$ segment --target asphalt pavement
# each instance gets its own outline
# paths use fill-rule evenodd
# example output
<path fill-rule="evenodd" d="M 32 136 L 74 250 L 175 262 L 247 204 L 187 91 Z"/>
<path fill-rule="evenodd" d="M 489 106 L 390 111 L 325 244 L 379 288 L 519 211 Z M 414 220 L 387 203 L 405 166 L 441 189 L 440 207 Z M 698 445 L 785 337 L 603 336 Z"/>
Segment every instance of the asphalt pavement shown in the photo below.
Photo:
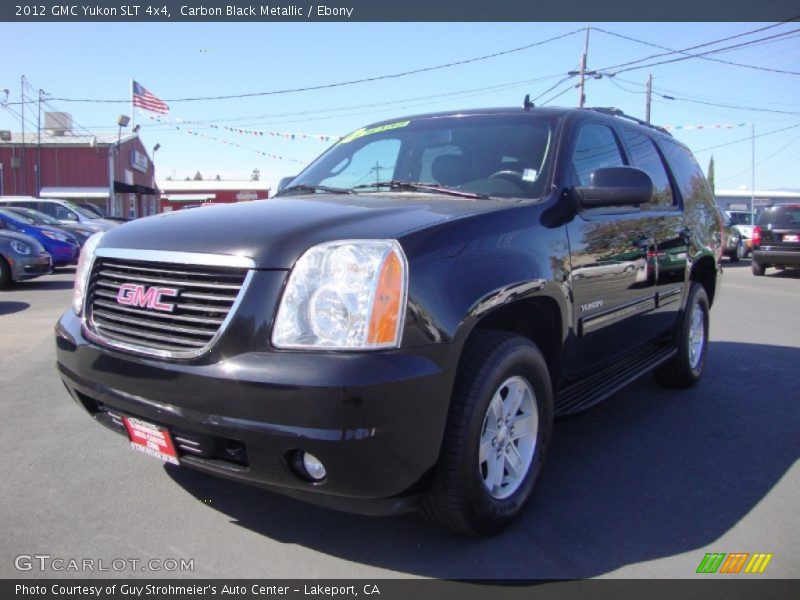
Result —
<path fill-rule="evenodd" d="M 775 272 L 756 279 L 745 262 L 726 266 L 722 290 L 713 308 L 708 361 L 702 381 L 690 391 L 665 390 L 646 377 L 584 414 L 557 423 L 550 455 L 537 494 L 519 524 L 490 540 L 463 539 L 438 530 L 416 515 L 374 519 L 338 513 L 178 467 L 171 467 L 131 450 L 123 438 L 95 423 L 71 400 L 56 374 L 53 329 L 58 316 L 70 306 L 73 273 L 62 271 L 0 293 L 0 577 L 138 577 L 378 578 L 389 577 L 487 578 L 691 578 L 707 552 L 773 553 L 763 577 L 800 578 L 800 270 Z M 71 570 L 89 559 L 95 571 Z"/>

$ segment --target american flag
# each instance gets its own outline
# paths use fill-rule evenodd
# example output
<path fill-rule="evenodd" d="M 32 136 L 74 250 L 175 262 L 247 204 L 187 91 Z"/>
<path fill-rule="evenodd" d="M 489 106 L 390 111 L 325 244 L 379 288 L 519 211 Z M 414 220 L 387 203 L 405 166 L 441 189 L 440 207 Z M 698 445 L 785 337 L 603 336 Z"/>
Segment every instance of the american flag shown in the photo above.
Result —
<path fill-rule="evenodd" d="M 140 84 L 133 81 L 132 91 L 133 97 L 133 106 L 141 108 L 145 110 L 162 114 L 167 114 L 169 110 L 168 105 L 154 95 Z"/>

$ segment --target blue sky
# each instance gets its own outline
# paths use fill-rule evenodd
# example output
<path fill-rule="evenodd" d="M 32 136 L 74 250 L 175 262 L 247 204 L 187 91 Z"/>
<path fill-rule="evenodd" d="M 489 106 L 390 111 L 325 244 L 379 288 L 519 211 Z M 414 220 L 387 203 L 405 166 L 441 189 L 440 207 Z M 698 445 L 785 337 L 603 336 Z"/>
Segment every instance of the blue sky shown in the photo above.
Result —
<path fill-rule="evenodd" d="M 298 23 L 20 24 L 0 23 L 0 38 L 7 53 L 0 65 L 0 88 L 11 89 L 10 101 L 19 101 L 20 74 L 55 98 L 129 99 L 131 77 L 162 99 L 225 95 L 311 86 L 389 74 L 481 56 L 525 45 L 582 28 L 585 23 Z M 156 156 L 157 176 L 183 178 L 199 170 L 204 177 L 247 178 L 255 167 L 273 187 L 281 176 L 293 174 L 328 145 L 317 140 L 245 135 L 210 127 L 214 124 L 258 131 L 341 135 L 370 122 L 408 114 L 470 107 L 520 105 L 526 92 L 537 97 L 578 66 L 584 41 L 582 32 L 542 46 L 468 64 L 393 79 L 306 92 L 219 101 L 170 102 L 169 124 L 158 124 L 138 114 L 146 147 L 162 144 Z M 713 152 L 718 188 L 750 187 L 751 146 L 749 140 L 708 151 L 704 149 L 750 137 L 750 122 L 758 135 L 800 123 L 800 76 L 768 72 L 696 59 L 692 59 L 587 81 L 588 106 L 616 106 L 635 116 L 644 117 L 644 84 L 650 72 L 654 78 L 653 123 L 677 125 L 749 124 L 731 129 L 677 129 L 673 135 L 690 145 L 705 171 Z M 684 48 L 765 26 L 761 23 L 598 23 L 595 27 L 671 48 Z M 800 188 L 800 126 L 756 139 L 756 189 Z M 800 71 L 800 37 L 711 55 L 715 58 L 775 69 Z M 589 69 L 601 69 L 656 54 L 660 50 L 593 30 L 590 38 Z M 116 130 L 116 117 L 131 110 L 129 104 L 52 101 L 53 107 L 73 114 L 74 120 L 89 131 Z M 795 29 L 792 23 L 722 44 L 736 43 Z M 579 92 L 571 88 L 549 105 L 576 106 Z M 20 130 L 19 119 L 0 109 L 0 129 Z M 270 156 L 187 133 L 187 129 L 266 153 Z M 545 100 L 568 87 L 567 81 L 540 99 Z M 764 108 L 760 111 L 726 108 L 719 104 Z M 201 121 L 192 126 L 180 121 Z"/>

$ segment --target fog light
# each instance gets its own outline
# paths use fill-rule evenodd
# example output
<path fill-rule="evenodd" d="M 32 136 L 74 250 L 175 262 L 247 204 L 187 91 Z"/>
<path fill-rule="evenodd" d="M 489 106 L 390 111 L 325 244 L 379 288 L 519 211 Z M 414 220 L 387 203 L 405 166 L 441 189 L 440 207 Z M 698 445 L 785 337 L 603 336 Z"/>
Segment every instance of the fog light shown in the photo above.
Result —
<path fill-rule="evenodd" d="M 304 470 L 313 481 L 320 481 L 326 477 L 326 470 L 321 461 L 313 455 L 307 452 L 302 452 L 302 462 Z"/>

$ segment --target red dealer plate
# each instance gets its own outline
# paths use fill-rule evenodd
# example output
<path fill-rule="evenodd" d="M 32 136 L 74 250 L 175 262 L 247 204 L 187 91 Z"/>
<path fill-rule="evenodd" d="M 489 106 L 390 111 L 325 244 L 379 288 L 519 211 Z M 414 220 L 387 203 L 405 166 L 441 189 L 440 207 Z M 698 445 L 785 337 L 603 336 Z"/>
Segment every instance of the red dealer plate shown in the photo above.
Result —
<path fill-rule="evenodd" d="M 782 238 L 784 242 L 796 242 L 800 241 L 800 235 L 798 234 L 784 234 Z"/>
<path fill-rule="evenodd" d="M 132 449 L 139 451 L 169 463 L 178 465 L 179 463 L 176 450 L 167 429 L 135 418 L 122 416 L 127 431 Z"/>

